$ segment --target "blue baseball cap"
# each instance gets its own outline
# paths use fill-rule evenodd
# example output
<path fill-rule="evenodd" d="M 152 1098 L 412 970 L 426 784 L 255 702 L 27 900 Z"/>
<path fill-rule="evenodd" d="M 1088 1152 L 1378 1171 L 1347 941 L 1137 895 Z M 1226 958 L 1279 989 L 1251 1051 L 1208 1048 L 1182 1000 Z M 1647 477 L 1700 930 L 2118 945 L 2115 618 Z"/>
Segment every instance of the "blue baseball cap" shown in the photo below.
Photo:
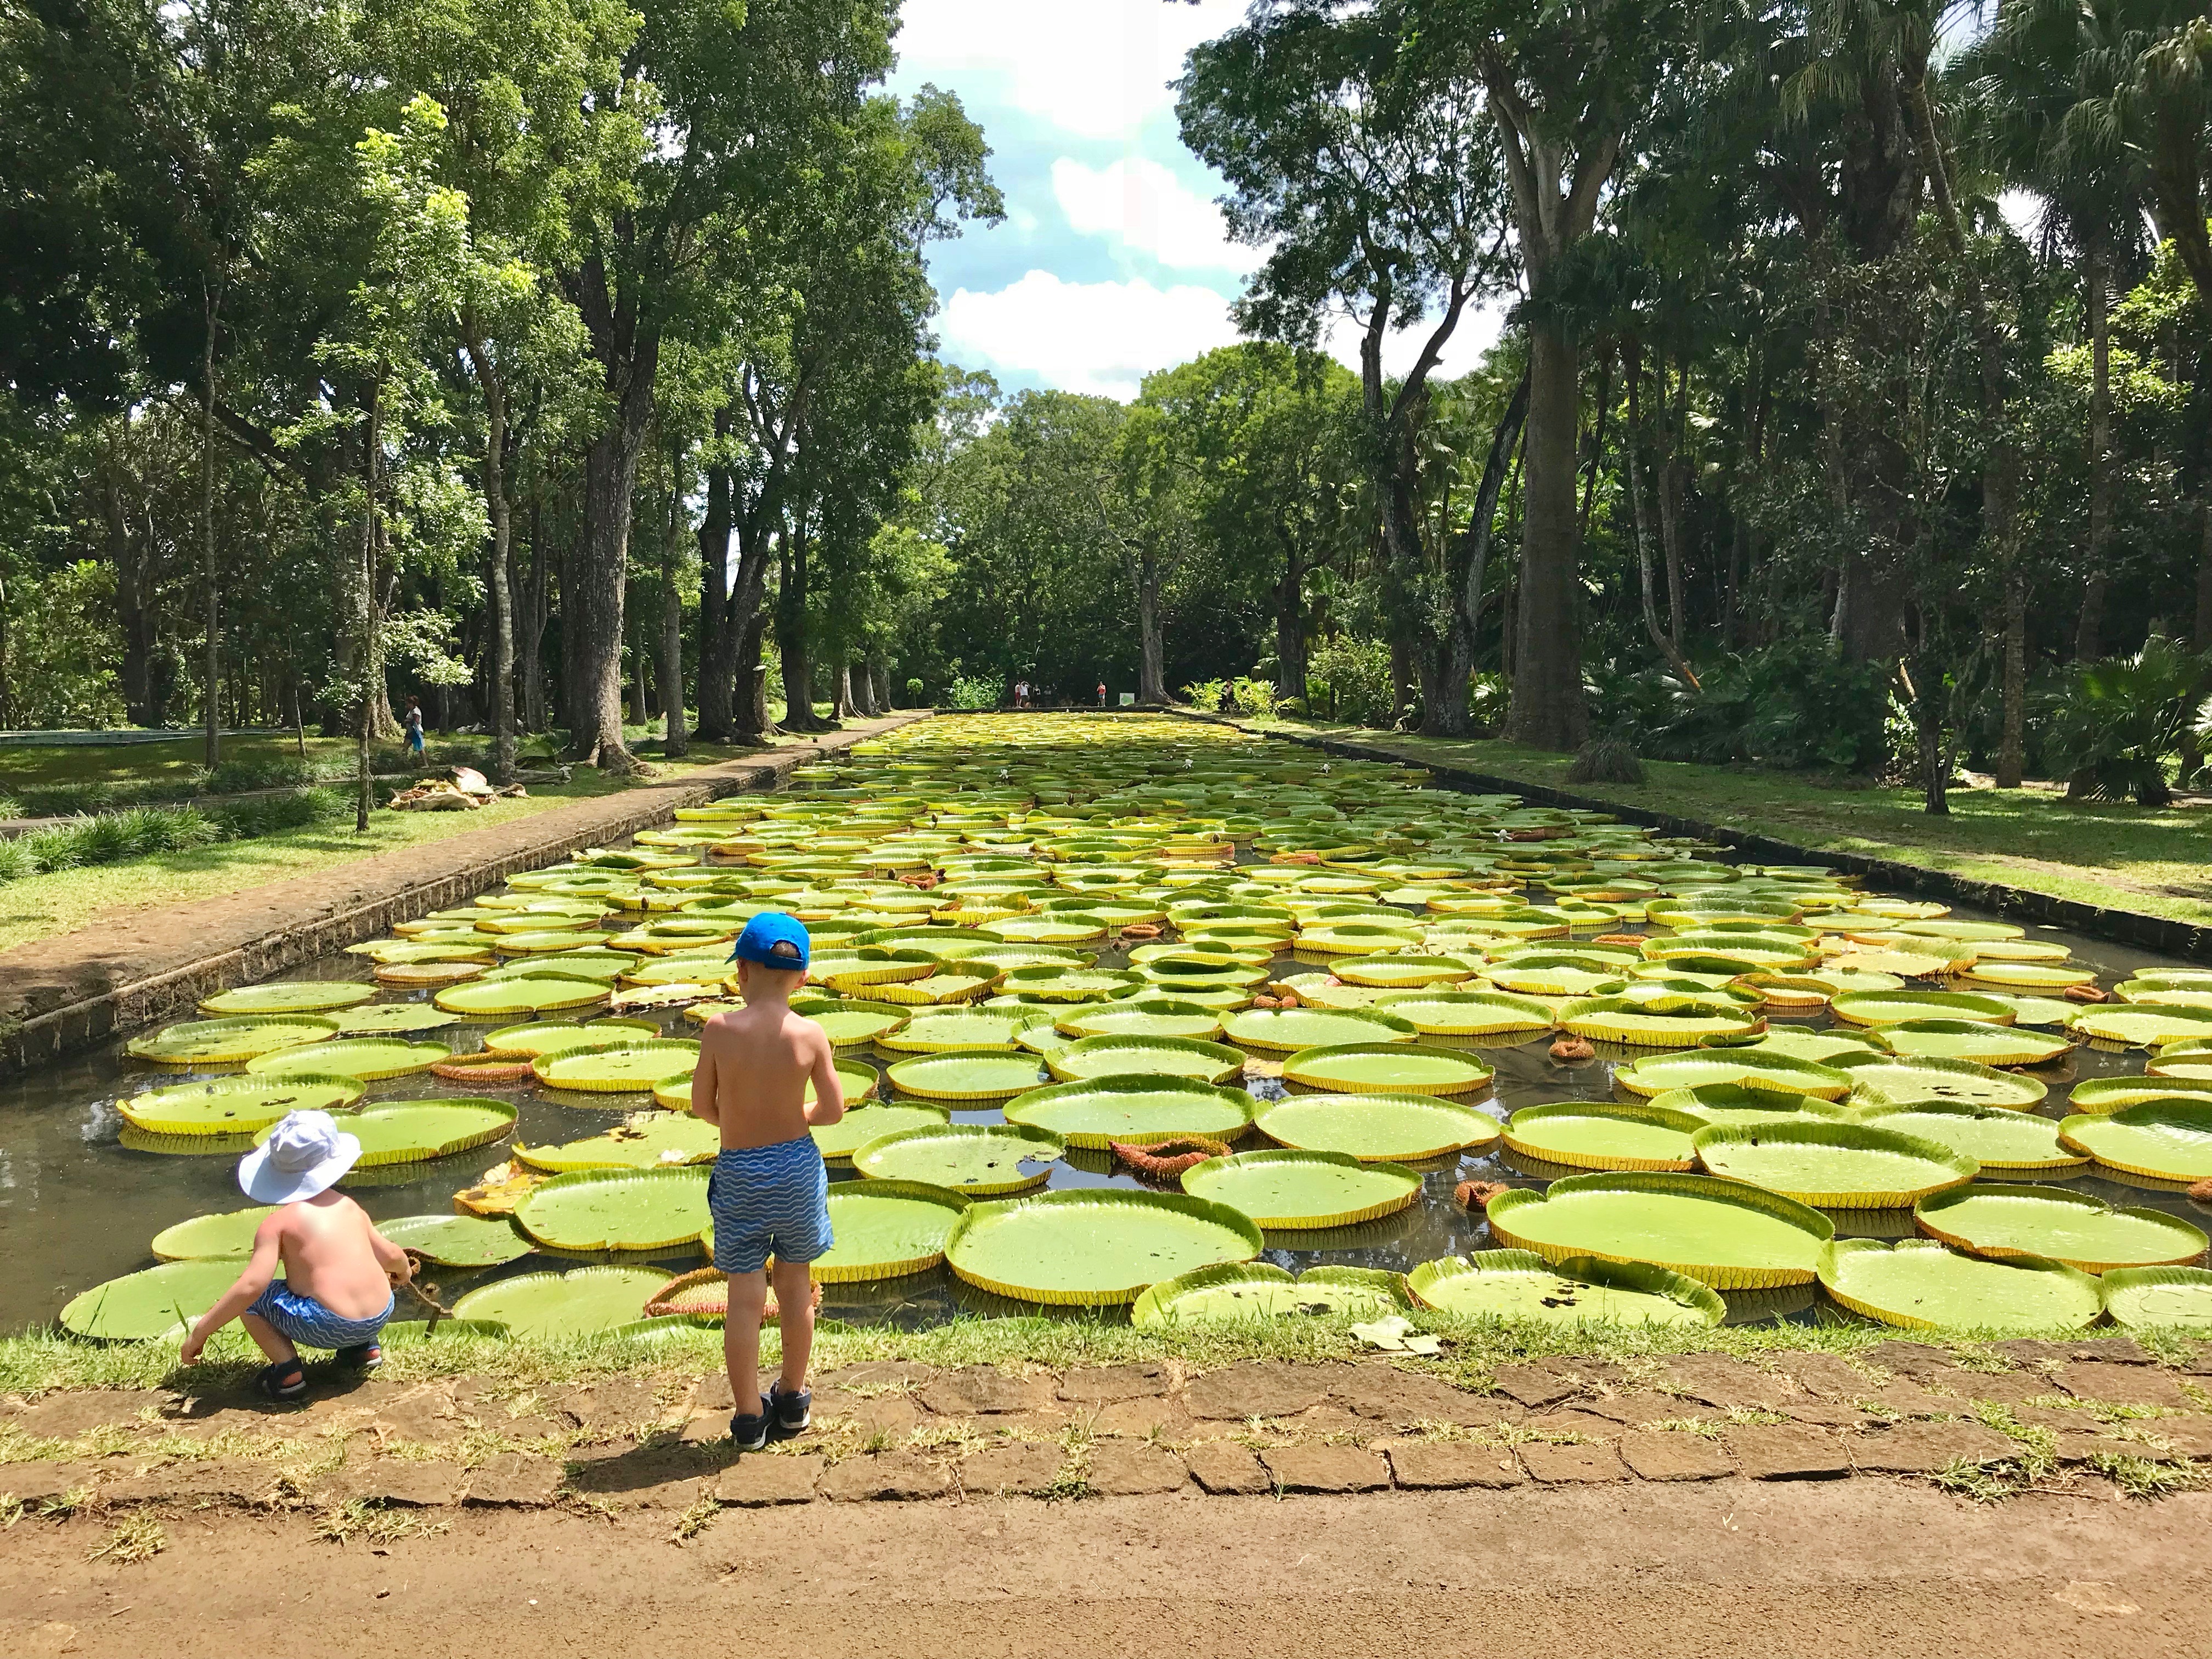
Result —
<path fill-rule="evenodd" d="M 761 912 L 750 918 L 733 945 L 730 961 L 744 960 L 774 969 L 803 972 L 810 963 L 810 939 L 805 928 L 796 918 L 781 912 Z"/>

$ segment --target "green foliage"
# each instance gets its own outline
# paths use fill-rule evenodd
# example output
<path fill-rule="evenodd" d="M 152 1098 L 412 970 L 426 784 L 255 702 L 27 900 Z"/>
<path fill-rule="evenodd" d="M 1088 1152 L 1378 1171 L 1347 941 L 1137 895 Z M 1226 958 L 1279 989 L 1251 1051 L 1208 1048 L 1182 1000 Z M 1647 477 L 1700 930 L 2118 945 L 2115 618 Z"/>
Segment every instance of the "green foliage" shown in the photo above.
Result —
<path fill-rule="evenodd" d="M 2081 668 L 2051 714 L 2044 744 L 2054 770 L 2068 779 L 2068 798 L 2074 800 L 2135 800 L 2143 805 L 2162 805 L 2171 799 L 2167 769 L 2170 759 L 2202 719 L 2212 725 L 2212 704 L 2205 697 L 2212 665 L 2155 635 L 2132 657 L 2106 659 Z"/>
<path fill-rule="evenodd" d="M 956 675 L 949 684 L 945 702 L 948 708 L 962 710 L 984 710 L 997 708 L 1001 699 L 1001 682 L 981 676 Z"/>
<path fill-rule="evenodd" d="M 90 817 L 0 842 L 0 883 L 34 875 L 181 851 L 227 841 L 250 839 L 339 818 L 349 805 L 335 790 L 309 789 L 289 794 L 238 802 L 220 810 L 139 807 Z"/>
<path fill-rule="evenodd" d="M 1340 635 L 1319 643 L 1312 651 L 1309 663 L 1310 706 L 1321 716 L 1364 726 L 1390 727 L 1397 720 L 1389 649 L 1382 641 Z"/>
<path fill-rule="evenodd" d="M 1591 740 L 1578 751 L 1565 775 L 1565 781 L 1571 784 L 1595 782 L 1640 785 L 1646 781 L 1646 774 L 1634 745 L 1618 738 L 1607 738 Z"/>
<path fill-rule="evenodd" d="M 1224 706 L 1246 715 L 1261 718 L 1273 718 L 1279 713 L 1279 700 L 1275 686 L 1271 681 L 1249 675 L 1237 677 L 1230 684 L 1224 695 Z"/>
<path fill-rule="evenodd" d="M 1880 767 L 1886 749 L 1884 672 L 1876 663 L 1848 663 L 1827 641 L 1799 638 L 1759 651 L 1718 658 L 1702 667 L 1700 688 L 1692 688 L 1661 667 L 1594 678 L 1594 702 L 1601 722 L 1631 740 L 1641 754 L 1657 759 L 1742 763 L 1784 769 L 1872 772 Z"/>
<path fill-rule="evenodd" d="M 125 712 L 113 665 L 121 653 L 121 642 L 115 622 L 115 574 L 112 567 L 80 559 L 39 578 L 18 577 L 3 600 L 9 611 L 0 672 L 7 684 L 0 702 L 11 703 L 14 723 L 28 727 L 110 728 L 125 724 Z"/>
<path fill-rule="evenodd" d="M 1182 688 L 1183 698 L 1194 708 L 1202 712 L 1215 713 L 1221 711 L 1227 686 L 1224 680 L 1217 678 L 1188 684 Z"/>
<path fill-rule="evenodd" d="M 921 707 L 925 693 L 925 684 L 920 678 L 909 677 L 905 683 L 905 691 L 908 707 Z"/>

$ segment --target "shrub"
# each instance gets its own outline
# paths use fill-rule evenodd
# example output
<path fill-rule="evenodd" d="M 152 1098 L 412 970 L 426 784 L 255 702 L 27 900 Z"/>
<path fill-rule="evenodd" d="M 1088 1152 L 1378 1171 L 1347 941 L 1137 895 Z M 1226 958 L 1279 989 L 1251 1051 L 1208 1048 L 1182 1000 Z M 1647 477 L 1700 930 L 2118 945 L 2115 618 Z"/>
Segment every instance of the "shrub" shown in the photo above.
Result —
<path fill-rule="evenodd" d="M 908 678 L 905 683 L 905 692 L 908 707 L 920 707 L 923 702 L 925 692 L 924 682 L 920 678 Z"/>
<path fill-rule="evenodd" d="M 1308 712 L 1308 706 L 1305 699 L 1294 696 L 1283 699 L 1279 704 L 1276 711 L 1279 716 L 1290 719 L 1304 719 Z"/>
<path fill-rule="evenodd" d="M 1229 686 L 1224 708 L 1231 705 L 1245 714 L 1260 718 L 1271 718 L 1278 713 L 1279 705 L 1273 681 L 1248 675 L 1237 678 Z"/>
<path fill-rule="evenodd" d="M 1702 689 L 1691 687 L 1665 669 L 1651 667 L 1628 673 L 1594 673 L 1590 688 L 1596 720 L 1650 757 L 1710 763 L 1743 763 L 1788 769 L 1826 769 L 1871 774 L 1879 771 L 1888 747 L 1885 730 L 1889 704 L 1881 665 L 1848 662 L 1825 640 L 1790 639 L 1754 653 L 1724 654 L 1701 666 Z"/>
<path fill-rule="evenodd" d="M 1204 712 L 1220 712 L 1228 691 L 1227 684 L 1219 678 L 1186 685 L 1182 690 L 1184 697 L 1194 708 Z"/>
<path fill-rule="evenodd" d="M 958 710 L 981 710 L 996 708 L 1001 700 L 1001 688 L 999 680 L 977 676 L 956 675 L 948 690 L 946 702 L 951 708 Z"/>
<path fill-rule="evenodd" d="M 2068 779 L 2068 799 L 2120 800 L 2131 797 L 2143 805 L 2164 805 L 2172 799 L 2166 763 L 2198 719 L 2203 699 L 2207 662 L 2154 635 L 2130 658 L 2106 659 L 2081 669 L 2051 714 L 2045 746 L 2054 771 Z"/>
<path fill-rule="evenodd" d="M 1646 781 L 1646 775 L 1634 745 L 1621 739 L 1607 738 L 1590 740 L 1578 751 L 1565 775 L 1565 781 L 1571 783 L 1599 782 L 1603 783 L 1642 784 Z"/>
<path fill-rule="evenodd" d="M 1383 641 L 1340 635 L 1322 641 L 1312 653 L 1308 667 L 1310 700 L 1314 707 L 1327 709 L 1329 718 L 1364 726 L 1387 727 L 1395 724 L 1397 713 L 1389 647 Z"/>
<path fill-rule="evenodd" d="M 1472 729 L 1484 736 L 1493 736 L 1504 726 L 1510 700 L 1509 690 L 1502 673 L 1488 672 L 1472 675 L 1468 688 L 1468 710 Z"/>
<path fill-rule="evenodd" d="M 143 807 L 76 821 L 0 842 L 0 882 L 193 848 L 233 839 L 247 839 L 337 819 L 350 811 L 347 798 L 336 789 L 315 788 L 240 802 L 211 812 L 191 807 L 169 809 Z"/>

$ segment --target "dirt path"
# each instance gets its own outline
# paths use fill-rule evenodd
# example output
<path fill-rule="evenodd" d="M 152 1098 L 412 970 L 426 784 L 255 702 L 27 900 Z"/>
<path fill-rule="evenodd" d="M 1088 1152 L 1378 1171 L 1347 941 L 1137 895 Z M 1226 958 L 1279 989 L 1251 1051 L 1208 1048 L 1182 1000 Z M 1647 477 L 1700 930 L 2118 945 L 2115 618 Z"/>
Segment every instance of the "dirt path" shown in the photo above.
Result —
<path fill-rule="evenodd" d="M 724 1511 L 685 1546 L 672 1543 L 666 1513 L 600 1520 L 572 1512 L 461 1510 L 444 1535 L 339 1546 L 318 1540 L 307 1518 L 221 1510 L 169 1514 L 163 1552 L 131 1565 L 86 1561 L 107 1534 L 104 1517 L 22 1522 L 0 1540 L 0 1638 L 12 1655 L 674 1655 L 746 1650 L 799 1655 L 1207 1655 L 1323 1659 L 1360 1654 L 1683 1655 L 2062 1656 L 2198 1652 L 2212 1572 L 2212 1494 L 2144 1504 L 2097 1491 L 1984 1506 L 1897 1481 L 1762 1484 L 1729 1480 L 1692 1486 L 1229 1500 L 1190 1495 L 1049 1504 L 1025 1498 Z"/>

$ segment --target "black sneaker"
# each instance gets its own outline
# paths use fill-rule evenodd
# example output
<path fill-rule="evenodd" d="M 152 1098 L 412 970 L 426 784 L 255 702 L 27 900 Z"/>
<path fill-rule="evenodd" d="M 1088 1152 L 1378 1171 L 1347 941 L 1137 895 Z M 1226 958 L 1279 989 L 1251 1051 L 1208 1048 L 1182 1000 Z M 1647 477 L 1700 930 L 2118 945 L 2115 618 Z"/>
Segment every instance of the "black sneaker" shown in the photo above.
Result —
<path fill-rule="evenodd" d="M 811 1391 L 787 1391 L 780 1380 L 772 1384 L 767 1405 L 771 1419 L 770 1432 L 777 1438 L 791 1437 L 803 1432 L 811 1425 Z"/>
<path fill-rule="evenodd" d="M 763 1411 L 754 1414 L 740 1413 L 732 1416 L 730 1426 L 731 1437 L 736 1449 L 740 1451 L 757 1451 L 763 1448 L 768 1439 L 772 1409 L 768 1401 L 763 1401 Z"/>

